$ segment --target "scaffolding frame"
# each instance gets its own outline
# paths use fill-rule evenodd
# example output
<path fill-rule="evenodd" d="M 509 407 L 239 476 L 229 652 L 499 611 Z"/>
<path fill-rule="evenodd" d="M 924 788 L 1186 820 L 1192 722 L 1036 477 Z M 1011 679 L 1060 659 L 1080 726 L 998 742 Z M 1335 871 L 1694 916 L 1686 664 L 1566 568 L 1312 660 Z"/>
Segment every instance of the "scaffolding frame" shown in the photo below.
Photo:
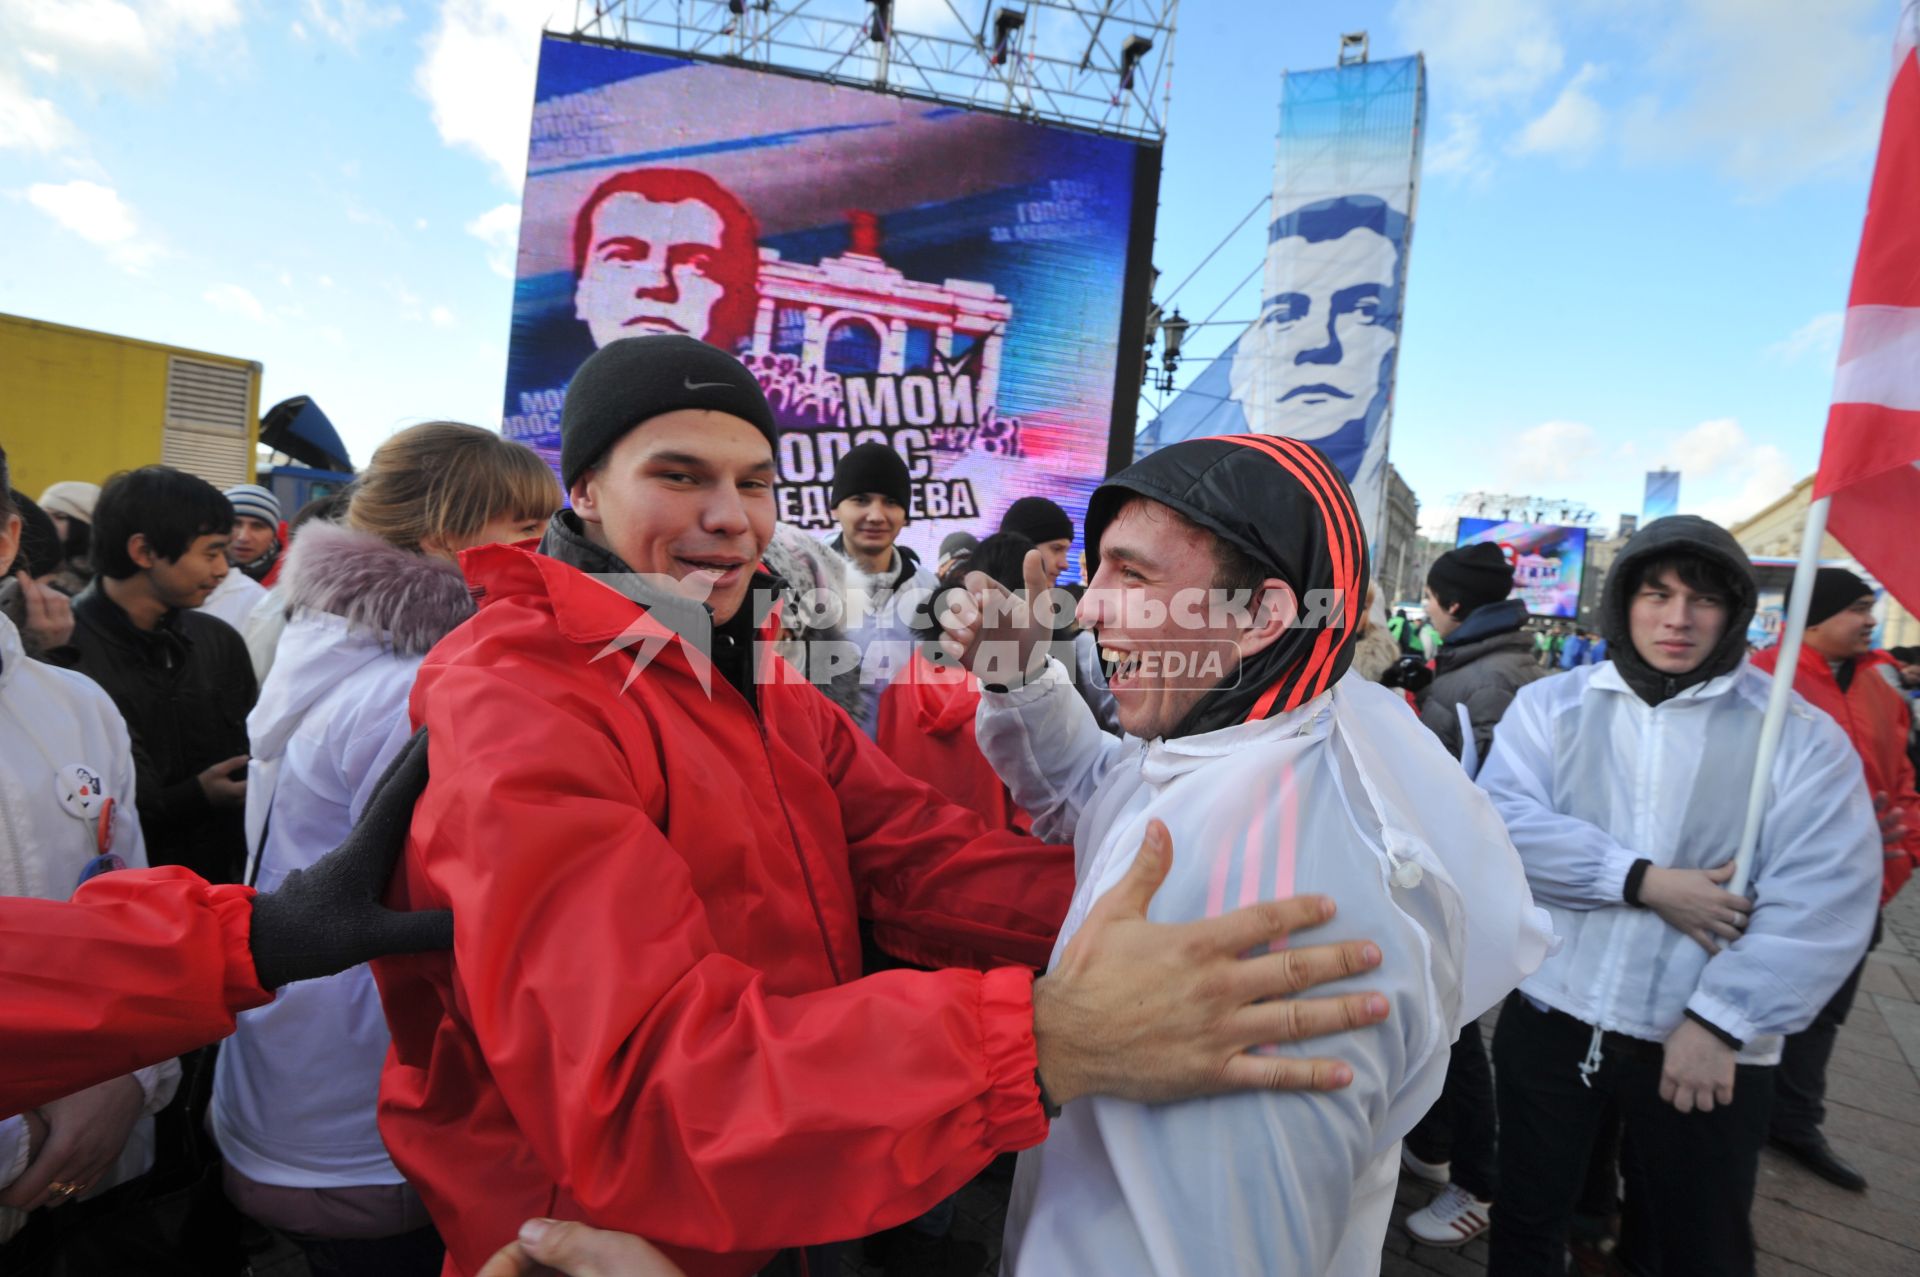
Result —
<path fill-rule="evenodd" d="M 572 35 L 745 64 L 868 89 L 878 88 L 964 107 L 1156 144 L 1165 142 L 1178 0 L 926 0 L 916 8 L 928 10 L 944 30 L 913 30 L 896 24 L 898 0 L 576 0 Z M 1018 22 L 1001 23 L 1001 14 L 1017 15 Z"/>

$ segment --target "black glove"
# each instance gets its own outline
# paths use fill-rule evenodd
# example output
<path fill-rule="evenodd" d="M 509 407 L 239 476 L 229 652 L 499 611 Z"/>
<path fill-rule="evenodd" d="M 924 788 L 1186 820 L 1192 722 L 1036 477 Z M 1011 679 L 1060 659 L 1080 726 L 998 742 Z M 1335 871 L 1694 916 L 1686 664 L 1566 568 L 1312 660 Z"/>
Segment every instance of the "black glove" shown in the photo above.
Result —
<path fill-rule="evenodd" d="M 1379 681 L 1382 686 L 1417 694 L 1433 682 L 1434 672 L 1420 656 L 1404 655 L 1383 673 Z"/>
<path fill-rule="evenodd" d="M 345 841 L 309 868 L 292 872 L 276 890 L 255 897 L 250 942 L 258 980 L 263 988 L 330 975 L 381 956 L 448 949 L 452 946 L 453 922 L 450 911 L 397 912 L 382 906 L 381 898 L 406 841 L 416 801 L 428 783 L 427 734 L 424 727 L 416 733 L 378 781 L 374 796 Z"/>

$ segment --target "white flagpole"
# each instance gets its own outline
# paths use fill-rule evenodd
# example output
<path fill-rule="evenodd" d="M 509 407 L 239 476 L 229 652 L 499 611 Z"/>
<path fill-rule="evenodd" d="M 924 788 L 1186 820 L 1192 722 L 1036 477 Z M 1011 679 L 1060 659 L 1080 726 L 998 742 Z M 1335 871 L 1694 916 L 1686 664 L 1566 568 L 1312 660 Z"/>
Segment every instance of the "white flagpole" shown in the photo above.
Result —
<path fill-rule="evenodd" d="M 1765 713 L 1749 796 L 1743 833 L 1736 856 L 1736 869 L 1727 890 L 1745 895 L 1766 807 L 1773 769 L 1788 710 L 1830 506 L 1830 497 L 1813 501 L 1808 510 L 1803 540 L 1788 601 L 1771 693 Z"/>

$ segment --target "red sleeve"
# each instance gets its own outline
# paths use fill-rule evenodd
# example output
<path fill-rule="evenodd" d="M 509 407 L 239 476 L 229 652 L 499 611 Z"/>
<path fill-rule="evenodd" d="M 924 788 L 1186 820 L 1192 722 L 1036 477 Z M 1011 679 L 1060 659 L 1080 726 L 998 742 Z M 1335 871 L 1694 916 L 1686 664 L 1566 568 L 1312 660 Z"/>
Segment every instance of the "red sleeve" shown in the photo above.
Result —
<path fill-rule="evenodd" d="M 436 669 L 415 691 L 430 733 L 432 779 L 415 817 L 412 856 L 458 918 L 485 922 L 455 926 L 453 992 L 492 1077 L 534 1157 L 595 1223 L 693 1250 L 733 1253 L 857 1237 L 913 1218 L 956 1190 L 998 1153 L 1037 1144 L 1047 1131 L 1036 1088 L 1030 976 L 1022 970 L 883 973 L 801 996 L 774 995 L 761 972 L 719 950 L 684 850 L 669 843 L 653 820 L 646 785 L 659 766 L 611 737 L 595 700 L 495 666 Z"/>
<path fill-rule="evenodd" d="M 1893 804 L 1903 812 L 1907 832 L 1900 844 L 1884 847 L 1882 907 L 1891 902 L 1920 866 L 1920 794 L 1916 794 L 1916 776 L 1911 760 L 1906 751 L 1906 739 L 1891 729 L 1883 752 L 1894 764 L 1890 796 Z M 1903 714 L 1910 714 L 1903 696 L 1898 707 Z"/>
<path fill-rule="evenodd" d="M 907 775 L 842 712 L 815 697 L 831 783 L 840 803 L 862 915 L 875 923 L 874 941 L 894 956 L 926 966 L 988 967 L 1009 964 L 1044 970 L 1071 900 L 1074 885 L 1073 848 L 989 825 L 931 787 Z"/>
<path fill-rule="evenodd" d="M 236 1012 L 266 1003 L 272 996 L 258 985 L 248 944 L 254 891 L 238 885 L 212 886 L 183 867 L 116 871 L 90 880 L 70 902 L 0 898 L 0 1029 L 7 1046 L 0 1054 L 0 1114 L 8 1115 L 225 1037 L 233 1031 Z"/>

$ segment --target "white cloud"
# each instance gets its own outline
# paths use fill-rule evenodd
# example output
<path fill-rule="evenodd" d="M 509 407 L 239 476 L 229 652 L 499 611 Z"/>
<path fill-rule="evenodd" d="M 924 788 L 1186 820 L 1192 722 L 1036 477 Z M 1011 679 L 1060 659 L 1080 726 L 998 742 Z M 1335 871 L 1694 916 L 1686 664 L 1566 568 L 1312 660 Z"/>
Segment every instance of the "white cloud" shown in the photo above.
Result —
<path fill-rule="evenodd" d="M 203 292 L 202 299 L 217 310 L 245 318 L 256 323 L 266 320 L 266 309 L 255 295 L 240 285 L 229 283 L 217 283 Z"/>
<path fill-rule="evenodd" d="M 1650 68 L 1664 87 L 1635 103 L 1627 136 L 1634 154 L 1668 163 L 1703 157 L 1752 192 L 1766 196 L 1805 178 L 1856 171 L 1872 153 L 1885 100 L 1888 69 L 1887 5 L 1878 0 L 1687 0 L 1659 23 L 1660 38 L 1649 50 Z"/>
<path fill-rule="evenodd" d="M 437 22 L 425 41 L 425 56 L 416 73 L 416 85 L 429 103 L 432 120 L 444 143 L 486 159 L 506 187 L 516 191 L 523 185 L 538 46 L 543 23 L 555 12 L 555 0 L 441 0 Z"/>
<path fill-rule="evenodd" d="M 1824 362 L 1833 362 L 1837 357 L 1845 322 L 1844 312 L 1835 311 L 1817 315 L 1784 339 L 1767 346 L 1767 354 L 1780 362 L 1791 364 L 1809 356 L 1816 356 Z"/>
<path fill-rule="evenodd" d="M 313 26 L 338 43 L 352 49 L 365 34 L 396 25 L 404 19 L 404 12 L 398 5 L 377 3 L 370 0 L 305 0 L 304 9 Z"/>
<path fill-rule="evenodd" d="M 1551 420 L 1521 431 L 1501 447 L 1500 475 L 1503 486 L 1527 490 L 1543 485 L 1566 483 L 1589 477 L 1591 464 L 1602 452 L 1600 437 L 1592 427 L 1578 422 Z"/>
<path fill-rule="evenodd" d="M 454 326 L 456 321 L 453 313 L 446 305 L 434 305 L 429 312 L 429 319 L 434 326 L 445 328 Z"/>
<path fill-rule="evenodd" d="M 1686 475 L 1702 479 L 1714 476 L 1752 451 L 1747 436 L 1735 418 L 1720 418 L 1702 422 L 1679 435 L 1666 446 L 1667 464 Z"/>
<path fill-rule="evenodd" d="M 1738 463 L 1730 485 L 1722 485 L 1722 494 L 1697 502 L 1682 502 L 1685 508 L 1723 526 L 1730 526 L 1752 516 L 1787 493 L 1804 475 L 1804 470 L 1793 465 L 1782 450 L 1775 445 L 1767 444 L 1751 448 Z M 1684 475 L 1682 481 L 1683 496 L 1687 488 Z"/>
<path fill-rule="evenodd" d="M 93 181 L 77 179 L 61 184 L 37 183 L 26 188 L 27 201 L 65 228 L 85 240 L 107 250 L 109 258 L 124 269 L 138 273 L 162 253 L 159 245 L 140 227 L 134 213 L 113 188 Z"/>
<path fill-rule="evenodd" d="M 485 245 L 488 265 L 497 274 L 509 279 L 513 278 L 517 250 L 520 211 L 518 205 L 504 202 L 468 222 L 465 229 Z"/>
<path fill-rule="evenodd" d="M 57 65 L 62 75 L 95 85 L 138 86 L 154 83 L 175 71 L 181 55 L 202 48 L 213 37 L 238 30 L 243 18 L 236 0 L 64 0 L 60 3 L 21 3 L 0 5 L 0 49 L 12 49 L 33 66 Z"/>
<path fill-rule="evenodd" d="M 1605 112 L 1587 89 L 1601 77 L 1600 69 L 1590 63 L 1582 66 L 1547 110 L 1527 124 L 1513 143 L 1512 149 L 1518 154 L 1556 154 L 1573 158 L 1581 157 L 1591 152 L 1600 140 L 1604 130 Z"/>
<path fill-rule="evenodd" d="M 1491 162 L 1482 150 L 1480 121 L 1469 113 L 1451 113 L 1446 118 L 1447 132 L 1425 150 L 1422 161 L 1424 172 L 1430 176 L 1456 176 L 1474 180 L 1485 179 L 1492 170 Z"/>
<path fill-rule="evenodd" d="M 1468 99 L 1488 103 L 1527 98 L 1547 84 L 1564 66 L 1565 52 L 1556 16 L 1556 6 L 1548 0 L 1459 0 L 1441 5 L 1428 0 L 1399 0 L 1394 9 L 1394 22 L 1409 48 L 1424 51 L 1431 66 L 1442 68 Z"/>
<path fill-rule="evenodd" d="M 77 140 L 77 133 L 51 100 L 34 96 L 25 83 L 0 66 L 0 150 L 24 150 L 49 153 L 63 149 Z"/>

